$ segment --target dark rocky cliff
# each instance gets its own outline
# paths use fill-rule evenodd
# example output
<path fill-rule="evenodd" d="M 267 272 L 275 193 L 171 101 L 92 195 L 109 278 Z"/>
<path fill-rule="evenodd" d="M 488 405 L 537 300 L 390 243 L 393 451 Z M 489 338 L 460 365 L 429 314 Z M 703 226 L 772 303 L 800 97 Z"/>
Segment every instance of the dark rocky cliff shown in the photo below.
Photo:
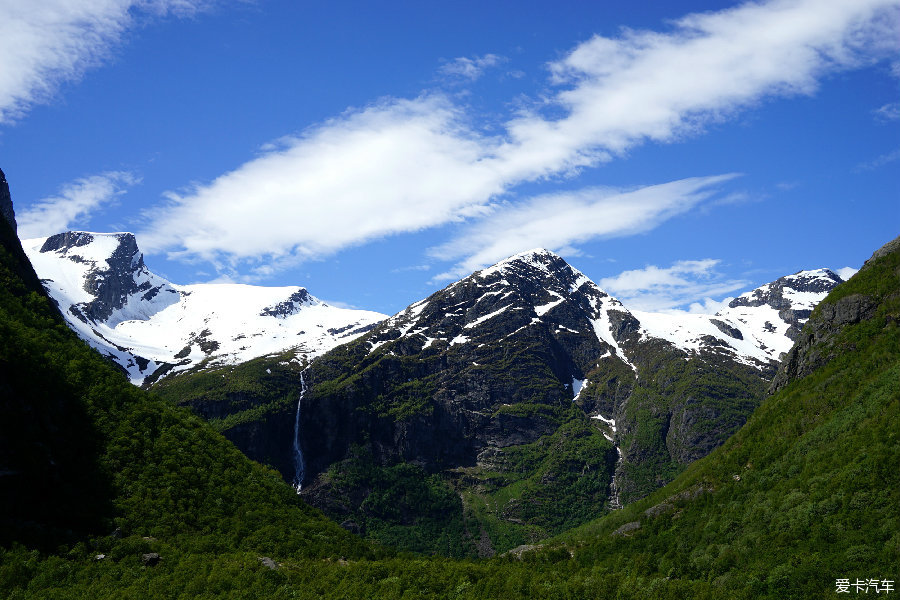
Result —
<path fill-rule="evenodd" d="M 792 348 L 784 360 L 769 389 L 770 393 L 774 393 L 784 388 L 791 382 L 802 378 L 825 365 L 834 358 L 838 350 L 830 343 L 843 327 L 874 318 L 879 301 L 873 294 L 855 293 L 848 295 L 834 294 L 818 305 Z M 871 268 L 877 259 L 897 253 L 900 249 L 900 236 L 882 246 L 864 264 L 860 270 L 864 271 Z"/>
<path fill-rule="evenodd" d="M 357 469 L 352 458 L 361 451 L 377 465 L 412 464 L 448 479 L 469 504 L 500 489 L 493 481 L 517 481 L 536 475 L 535 467 L 514 467 L 513 457 L 525 453 L 543 457 L 570 454 L 585 456 L 575 449 L 595 438 L 593 455 L 567 467 L 577 474 L 568 481 L 555 469 L 542 474 L 535 497 L 513 491 L 513 504 L 496 511 L 500 521 L 535 525 L 542 510 L 567 511 L 547 498 L 579 488 L 577 473 L 591 473 L 590 500 L 582 514 L 594 516 L 625 501 L 641 497 L 670 480 L 688 463 L 707 454 L 739 428 L 761 399 L 766 382 L 764 371 L 735 361 L 733 355 L 712 345 L 691 356 L 667 341 L 643 336 L 639 322 L 627 309 L 554 254 L 538 251 L 515 257 L 445 288 L 378 326 L 373 332 L 316 360 L 306 372 L 310 390 L 302 402 L 301 434 L 307 469 L 303 496 L 329 513 L 359 518 L 368 494 L 339 486 L 343 473 Z M 585 433 L 573 436 L 561 434 L 571 426 Z"/>
<path fill-rule="evenodd" d="M 165 281 L 154 278 L 146 267 L 134 235 L 130 233 L 98 234 L 115 240 L 115 248 L 105 260 L 98 262 L 93 261 L 83 288 L 95 298 L 89 302 L 77 304 L 70 312 L 85 323 L 107 321 L 114 312 L 134 301 L 147 302 L 161 294 L 166 304 L 177 302 L 179 292 Z M 69 231 L 48 237 L 40 249 L 41 253 L 54 252 L 66 255 L 72 250 L 91 244 L 95 239 L 95 233 Z M 68 258 L 81 262 L 86 262 L 76 254 Z"/>
<path fill-rule="evenodd" d="M 9 188 L 5 175 L 0 169 L 0 215 L 12 229 L 16 233 L 17 227 L 13 205 Z"/>

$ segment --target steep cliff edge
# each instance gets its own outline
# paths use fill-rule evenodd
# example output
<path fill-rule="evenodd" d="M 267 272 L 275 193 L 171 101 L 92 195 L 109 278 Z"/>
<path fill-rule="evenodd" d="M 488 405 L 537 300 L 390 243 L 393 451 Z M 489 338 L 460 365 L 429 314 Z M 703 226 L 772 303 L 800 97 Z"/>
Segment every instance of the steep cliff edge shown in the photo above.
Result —
<path fill-rule="evenodd" d="M 894 588 L 900 556 L 900 535 L 897 527 L 900 498 L 900 385 L 900 245 L 896 240 L 877 252 L 856 275 L 832 291 L 813 313 L 790 361 L 779 372 L 780 389 L 764 401 L 742 429 L 708 456 L 696 462 L 670 484 L 650 496 L 589 525 L 561 536 L 576 563 L 597 569 L 608 567 L 625 581 L 641 581 L 659 597 L 820 598 L 840 593 L 842 578 L 850 582 L 849 590 L 876 594 Z M 561 550 L 552 543 L 545 546 L 548 555 Z"/>
<path fill-rule="evenodd" d="M 770 387 L 770 393 L 774 393 L 825 365 L 839 353 L 848 349 L 830 343 L 843 327 L 872 319 L 880 305 L 896 295 L 897 291 L 889 286 L 892 278 L 897 276 L 898 260 L 900 253 L 900 236 L 882 246 L 861 267 L 860 272 L 875 271 L 866 278 L 873 282 L 857 291 L 849 292 L 854 286 L 840 286 L 818 305 L 793 347 L 784 360 Z"/>

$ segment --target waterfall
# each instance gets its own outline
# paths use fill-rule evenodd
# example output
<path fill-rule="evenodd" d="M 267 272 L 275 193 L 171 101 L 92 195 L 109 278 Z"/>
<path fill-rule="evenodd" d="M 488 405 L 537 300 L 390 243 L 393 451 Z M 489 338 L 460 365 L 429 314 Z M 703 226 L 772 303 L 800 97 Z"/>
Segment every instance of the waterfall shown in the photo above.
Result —
<path fill-rule="evenodd" d="M 300 439 L 300 423 L 302 402 L 307 391 L 307 387 L 302 371 L 300 377 L 301 388 L 296 410 L 295 421 L 293 447 L 294 456 L 295 474 L 293 482 L 293 486 L 299 494 L 301 490 L 305 475 L 305 464 Z"/>
<path fill-rule="evenodd" d="M 610 489 L 611 494 L 610 505 L 613 510 L 617 510 L 622 508 L 621 501 L 619 495 L 619 491 L 616 478 L 621 468 L 623 461 L 623 455 L 618 445 L 616 445 L 616 449 L 618 457 L 611 482 Z"/>

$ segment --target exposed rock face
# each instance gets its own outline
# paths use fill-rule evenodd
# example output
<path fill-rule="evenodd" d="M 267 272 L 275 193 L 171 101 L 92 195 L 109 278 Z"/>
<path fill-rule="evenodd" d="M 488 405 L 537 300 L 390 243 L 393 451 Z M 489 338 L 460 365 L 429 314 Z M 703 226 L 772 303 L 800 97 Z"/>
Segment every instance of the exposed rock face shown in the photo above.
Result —
<path fill-rule="evenodd" d="M 256 461 L 273 467 L 282 473 L 291 473 L 293 468 L 293 457 L 284 450 L 291 446 L 294 434 L 292 416 L 297 403 L 290 401 L 279 407 L 273 407 L 251 420 L 237 423 L 222 431 L 223 435 L 238 447 L 245 455 Z M 198 399 L 189 403 L 191 410 L 208 420 L 219 420 L 244 410 L 251 410 L 263 403 L 254 393 L 224 393 L 225 400 Z M 173 399 L 178 402 L 178 398 Z"/>
<path fill-rule="evenodd" d="M 133 383 L 147 385 L 162 378 L 198 366 L 233 364 L 294 348 L 297 357 L 311 357 L 358 336 L 386 316 L 378 313 L 330 307 L 299 286 L 274 288 L 232 284 L 175 285 L 148 270 L 134 235 L 127 233 L 95 233 L 71 231 L 23 243 L 49 294 L 56 302 L 70 326 L 89 343 L 127 371 Z"/>
<path fill-rule="evenodd" d="M 729 303 L 729 307 L 744 306 L 760 306 L 765 304 L 777 309 L 791 308 L 792 303 L 787 296 L 790 292 L 785 290 L 792 290 L 796 292 L 826 292 L 842 281 L 839 276 L 832 271 L 827 269 L 819 270 L 825 277 L 811 275 L 805 272 L 799 272 L 793 275 L 782 277 L 769 284 L 761 287 L 746 295 L 736 298 Z"/>
<path fill-rule="evenodd" d="M 710 319 L 711 323 L 712 323 L 721 331 L 727 335 L 734 338 L 739 340 L 743 340 L 743 334 L 738 328 L 731 326 L 724 322 L 718 319 Z"/>
<path fill-rule="evenodd" d="M 607 306 L 619 309 L 604 327 L 610 341 L 634 331 L 638 323 L 618 302 L 600 290 L 556 255 L 540 252 L 473 275 L 408 308 L 335 356 L 327 356 L 310 368 L 313 393 L 303 410 L 307 444 L 315 450 L 308 467 L 317 472 L 344 456 L 350 444 L 369 439 L 381 460 L 401 460 L 429 465 L 431 470 L 476 464 L 483 450 L 529 443 L 555 430 L 559 423 L 536 407 L 560 407 L 572 403 L 572 381 L 585 379 L 592 360 L 604 354 L 621 364 L 621 350 L 594 334 L 594 323 Z M 317 385 L 345 370 L 359 371 L 358 381 L 326 397 Z"/>
<path fill-rule="evenodd" d="M 782 277 L 773 282 L 734 299 L 729 304 L 729 308 L 768 306 L 778 311 L 778 317 L 789 326 L 785 334 L 790 340 L 795 341 L 799 335 L 803 325 L 809 317 L 815 304 L 805 301 L 805 296 L 813 295 L 822 296 L 843 281 L 837 274 L 827 268 L 814 271 L 799 272 L 793 275 Z"/>
<path fill-rule="evenodd" d="M 770 387 L 770 393 L 776 393 L 794 380 L 802 378 L 828 363 L 834 356 L 835 350 L 830 342 L 843 327 L 870 319 L 875 315 L 878 304 L 876 299 L 864 294 L 851 294 L 832 302 L 827 301 L 820 304 L 800 335 L 795 345 L 787 355 Z M 900 236 L 878 249 L 860 270 L 866 270 L 877 259 L 900 250 Z"/>
<path fill-rule="evenodd" d="M 306 289 L 301 289 L 289 296 L 287 300 L 278 303 L 272 306 L 266 307 L 260 312 L 260 316 L 269 316 L 283 318 L 297 313 L 303 305 L 312 302 L 310 295 Z"/>
<path fill-rule="evenodd" d="M 0 216 L 13 228 L 13 232 L 17 230 L 17 226 L 9 188 L 6 178 L 2 170 L 0 170 Z"/>
<path fill-rule="evenodd" d="M 745 421 L 763 395 L 767 371 L 735 359 L 734 349 L 714 336 L 694 354 L 647 333 L 636 316 L 557 255 L 540 249 L 518 255 L 455 283 L 399 313 L 362 338 L 319 359 L 309 369 L 310 394 L 304 399 L 302 428 L 308 473 L 313 477 L 345 458 L 353 445 L 365 445 L 383 465 L 401 461 L 420 465 L 430 472 L 471 467 L 502 470 L 504 449 L 530 444 L 558 430 L 563 413 L 574 404 L 611 443 L 604 462 L 617 472 L 615 487 L 626 501 L 640 497 L 670 479 L 681 467 L 718 446 Z M 309 500 L 327 510 L 329 503 L 321 486 L 312 483 Z M 729 339 L 740 339 L 741 332 L 721 321 L 721 328 Z"/>
<path fill-rule="evenodd" d="M 130 233 L 120 233 L 111 235 L 115 241 L 113 251 L 96 261 L 76 255 L 71 258 L 76 262 L 91 263 L 82 288 L 94 299 L 77 305 L 76 316 L 85 322 L 108 321 L 115 311 L 125 308 L 129 302 L 145 303 L 160 295 L 165 298 L 166 306 L 180 300 L 179 292 L 166 281 L 152 276 L 144 264 L 143 255 L 139 250 L 134 235 Z M 83 232 L 65 232 L 48 237 L 40 249 L 41 253 L 54 252 L 64 256 L 71 250 L 88 246 L 95 242 L 94 234 Z"/>

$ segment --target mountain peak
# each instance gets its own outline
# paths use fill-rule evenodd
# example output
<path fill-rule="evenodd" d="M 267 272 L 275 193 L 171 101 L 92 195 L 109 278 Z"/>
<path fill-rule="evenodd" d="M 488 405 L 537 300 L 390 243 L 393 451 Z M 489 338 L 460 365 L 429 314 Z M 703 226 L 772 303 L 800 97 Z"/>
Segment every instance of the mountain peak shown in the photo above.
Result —
<path fill-rule="evenodd" d="M 210 360 L 225 364 L 245 361 L 262 355 L 294 349 L 297 355 L 311 357 L 361 334 L 385 316 L 378 313 L 330 307 L 301 287 L 266 287 L 237 284 L 215 284 L 175 285 L 148 270 L 134 234 L 127 232 L 105 233 L 69 231 L 55 235 L 23 241 L 24 248 L 47 290 L 73 329 L 127 370 L 133 382 L 139 383 Z"/>
<path fill-rule="evenodd" d="M 830 269 L 826 268 L 818 268 L 820 269 L 802 270 L 790 275 L 781 278 L 776 281 L 782 281 L 785 286 L 800 291 L 826 291 L 831 289 L 835 285 L 844 281 L 837 273 Z"/>
<path fill-rule="evenodd" d="M 560 256 L 553 252 L 543 247 L 538 247 L 515 254 L 505 260 L 507 261 L 520 260 L 528 261 L 533 260 L 537 260 L 551 258 L 560 258 Z"/>
<path fill-rule="evenodd" d="M 112 253 L 122 246 L 137 251 L 137 242 L 133 233 L 127 232 L 101 233 L 82 231 L 66 231 L 46 238 L 40 250 L 41 253 L 54 251 L 65 253 L 72 248 L 83 247 L 96 243 L 101 245 Z"/>
<path fill-rule="evenodd" d="M 17 230 L 17 226 L 10 194 L 8 183 L 2 170 L 0 170 L 0 217 L 4 218 L 10 225 L 14 231 Z"/>
<path fill-rule="evenodd" d="M 541 263 L 555 259 L 561 259 L 561 257 L 553 252 L 545 248 L 539 247 L 520 252 L 510 256 L 494 264 L 491 268 L 500 267 L 507 264 L 518 262 L 534 263 L 536 262 Z"/>
<path fill-rule="evenodd" d="M 476 272 L 481 278 L 485 279 L 496 274 L 504 274 L 508 272 L 536 271 L 548 275 L 558 273 L 563 270 L 569 270 L 577 275 L 581 274 L 569 265 L 562 257 L 544 248 L 533 248 L 533 249 L 518 253 L 480 271 Z"/>
<path fill-rule="evenodd" d="M 803 270 L 783 277 L 745 293 L 730 302 L 728 308 L 736 308 L 741 306 L 752 307 L 767 305 L 777 310 L 788 309 L 800 309 L 811 310 L 824 294 L 844 280 L 830 269 L 821 268 L 810 270 Z"/>

